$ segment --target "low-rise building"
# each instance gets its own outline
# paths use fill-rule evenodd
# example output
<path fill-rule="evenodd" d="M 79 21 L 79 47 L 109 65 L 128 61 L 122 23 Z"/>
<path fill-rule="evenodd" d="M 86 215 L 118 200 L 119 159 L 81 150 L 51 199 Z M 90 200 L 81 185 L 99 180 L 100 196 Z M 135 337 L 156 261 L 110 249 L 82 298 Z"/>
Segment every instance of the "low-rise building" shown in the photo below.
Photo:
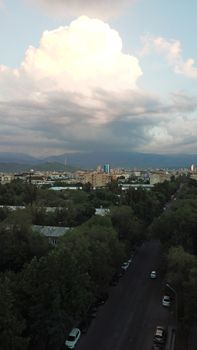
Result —
<path fill-rule="evenodd" d="M 150 184 L 153 185 L 159 183 L 161 183 L 167 180 L 168 181 L 170 181 L 172 174 L 164 172 L 154 172 L 153 174 L 153 172 L 149 174 Z"/>
<path fill-rule="evenodd" d="M 48 238 L 49 243 L 53 245 L 56 245 L 59 238 L 66 234 L 66 232 L 70 230 L 72 228 L 68 227 L 63 227 L 49 226 L 33 225 L 32 228 L 33 231 L 39 233 L 47 238 Z"/>
<path fill-rule="evenodd" d="M 77 175 L 77 180 L 82 183 L 85 184 L 85 183 L 89 183 L 91 184 L 93 188 L 101 187 L 105 187 L 107 184 L 107 183 L 111 182 L 111 175 L 106 173 L 93 171 L 91 172 L 78 172 Z"/>
<path fill-rule="evenodd" d="M 14 180 L 14 174 L 9 174 L 1 173 L 0 176 L 0 184 L 4 184 L 3 185 L 7 183 L 9 183 Z"/>

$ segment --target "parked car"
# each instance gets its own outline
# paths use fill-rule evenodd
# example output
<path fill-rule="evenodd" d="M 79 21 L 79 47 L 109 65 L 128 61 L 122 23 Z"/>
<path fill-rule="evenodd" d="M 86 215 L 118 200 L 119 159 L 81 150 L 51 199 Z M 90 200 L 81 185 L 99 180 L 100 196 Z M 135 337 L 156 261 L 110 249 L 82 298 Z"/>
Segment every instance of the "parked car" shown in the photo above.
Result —
<path fill-rule="evenodd" d="M 77 328 L 73 328 L 70 332 L 67 339 L 66 339 L 65 343 L 66 347 L 70 349 L 74 349 L 76 344 L 78 341 L 81 335 L 81 333 L 80 329 Z"/>
<path fill-rule="evenodd" d="M 121 267 L 122 270 L 126 271 L 128 268 L 130 264 L 129 261 L 127 261 L 123 263 Z"/>
<path fill-rule="evenodd" d="M 154 337 L 153 339 L 154 343 L 164 344 L 166 339 L 166 328 L 162 326 L 157 326 L 155 332 Z"/>
<path fill-rule="evenodd" d="M 171 298 L 169 296 L 165 295 L 164 294 L 162 301 L 162 305 L 166 307 L 170 307 L 171 303 Z"/>
<path fill-rule="evenodd" d="M 152 272 L 151 270 L 150 277 L 152 279 L 156 279 L 157 277 L 157 273 L 154 269 Z"/>

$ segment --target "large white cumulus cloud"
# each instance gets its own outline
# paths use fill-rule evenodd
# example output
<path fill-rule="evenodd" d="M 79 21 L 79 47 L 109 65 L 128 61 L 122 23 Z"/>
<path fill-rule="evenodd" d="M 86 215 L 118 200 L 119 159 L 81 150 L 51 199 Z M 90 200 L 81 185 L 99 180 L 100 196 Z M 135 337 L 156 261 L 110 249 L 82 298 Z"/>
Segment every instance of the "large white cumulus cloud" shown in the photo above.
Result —
<path fill-rule="evenodd" d="M 25 59 L 21 66 L 21 73 L 30 77 L 35 81 L 42 83 L 42 89 L 54 89 L 54 83 L 56 87 L 64 90 L 77 91 L 83 90 L 89 87 L 104 86 L 105 89 L 117 89 L 134 88 L 138 77 L 142 74 L 138 61 L 135 57 L 128 55 L 122 54 L 122 42 L 118 32 L 110 28 L 108 24 L 96 19 L 90 19 L 84 16 L 72 22 L 69 27 L 61 27 L 53 31 L 45 31 L 41 39 L 39 48 L 29 47 L 26 53 Z M 45 86 L 45 79 L 51 79 L 53 84 Z"/>
<path fill-rule="evenodd" d="M 27 50 L 24 59 L 19 68 L 14 69 L 1 65 L 0 70 L 0 149 L 6 151 L 16 150 L 40 155 L 70 151 L 101 149 L 119 149 L 163 152 L 173 148 L 181 150 L 180 144 L 182 141 L 182 150 L 191 151 L 195 143 L 188 144 L 190 134 L 195 141 L 197 130 L 195 116 L 197 106 L 195 96 L 191 99 L 183 94 L 173 94 L 171 101 L 167 105 L 161 102 L 159 96 L 153 96 L 139 89 L 138 80 L 142 74 L 138 59 L 132 55 L 124 54 L 122 47 L 122 41 L 118 33 L 103 21 L 82 16 L 67 26 L 51 31 L 44 31 L 38 48 L 30 46 Z"/>
<path fill-rule="evenodd" d="M 122 41 L 118 33 L 102 21 L 83 16 L 73 21 L 70 26 L 62 27 L 52 31 L 44 31 L 38 48 L 30 46 L 27 50 L 23 61 L 18 69 L 13 69 L 0 65 L 0 103 L 2 132 L 1 143 L 9 143 L 10 133 L 15 132 L 15 137 L 11 140 L 20 143 L 24 129 L 26 137 L 28 133 L 32 134 L 34 130 L 37 139 L 51 143 L 59 144 L 62 149 L 67 146 L 72 148 L 76 140 L 84 142 L 99 136 L 99 126 L 115 119 L 117 115 L 108 111 L 103 96 L 117 93 L 124 94 L 125 91 L 135 89 L 137 79 L 141 76 L 142 72 L 136 57 L 124 54 L 122 50 Z M 29 142 L 33 144 L 36 138 L 28 137 Z M 95 127 L 98 133 L 94 132 Z M 65 140 L 69 138 L 69 142 Z"/>

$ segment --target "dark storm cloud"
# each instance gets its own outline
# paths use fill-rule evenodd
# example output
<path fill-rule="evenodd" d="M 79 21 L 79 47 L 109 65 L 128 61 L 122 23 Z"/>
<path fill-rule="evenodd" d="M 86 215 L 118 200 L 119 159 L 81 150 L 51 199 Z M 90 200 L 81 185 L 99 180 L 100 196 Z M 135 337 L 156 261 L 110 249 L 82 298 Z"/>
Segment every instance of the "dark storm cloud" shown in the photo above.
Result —
<path fill-rule="evenodd" d="M 74 94 L 56 93 L 58 92 L 50 93 L 44 103 L 40 104 L 33 101 L 26 101 L 3 103 L 0 104 L 0 120 L 2 127 L 0 131 L 0 146 L 7 145 L 11 138 L 11 144 L 17 148 L 26 146 L 31 152 L 39 147 L 41 154 L 50 153 L 52 149 L 61 152 L 65 150 L 70 151 L 78 150 L 85 151 L 92 149 L 103 149 L 142 150 L 149 149 L 149 146 L 154 140 L 155 135 L 153 131 L 157 131 L 157 137 L 159 137 L 159 131 L 162 134 L 161 130 L 166 130 L 173 138 L 179 132 L 179 128 L 189 125 L 189 121 L 183 118 L 179 119 L 179 127 L 176 127 L 176 121 L 172 119 L 172 125 L 169 127 L 169 122 L 172 118 L 172 112 L 174 109 L 174 105 L 166 106 L 155 96 L 151 96 L 141 92 L 126 92 L 122 95 L 107 93 L 101 90 L 97 90 L 94 94 L 95 107 L 85 105 L 82 96 Z M 182 140 L 183 146 L 187 141 L 189 135 L 189 129 Z M 106 120 L 99 120 L 100 115 L 107 115 Z M 99 100 L 99 104 L 95 103 Z"/>

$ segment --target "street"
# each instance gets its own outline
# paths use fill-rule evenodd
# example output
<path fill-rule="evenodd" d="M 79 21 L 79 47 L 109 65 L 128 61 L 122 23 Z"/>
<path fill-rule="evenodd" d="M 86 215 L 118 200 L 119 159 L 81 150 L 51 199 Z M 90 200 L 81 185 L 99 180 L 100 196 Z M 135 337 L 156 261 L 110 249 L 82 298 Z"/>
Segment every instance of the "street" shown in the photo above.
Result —
<path fill-rule="evenodd" d="M 160 253 L 160 247 L 159 243 L 155 241 L 145 242 L 138 250 L 130 266 L 123 277 L 120 280 L 117 286 L 110 288 L 110 296 L 105 305 L 101 306 L 98 310 L 96 318 L 92 322 L 86 335 L 83 335 L 75 348 L 78 350 L 150 350 L 152 346 L 152 341 L 156 325 L 168 326 L 172 316 L 171 312 L 168 308 L 164 308 L 161 304 L 162 297 L 164 288 L 162 280 L 160 276 L 156 279 L 151 280 L 149 276 L 151 270 L 157 270 L 159 273 Z"/>

